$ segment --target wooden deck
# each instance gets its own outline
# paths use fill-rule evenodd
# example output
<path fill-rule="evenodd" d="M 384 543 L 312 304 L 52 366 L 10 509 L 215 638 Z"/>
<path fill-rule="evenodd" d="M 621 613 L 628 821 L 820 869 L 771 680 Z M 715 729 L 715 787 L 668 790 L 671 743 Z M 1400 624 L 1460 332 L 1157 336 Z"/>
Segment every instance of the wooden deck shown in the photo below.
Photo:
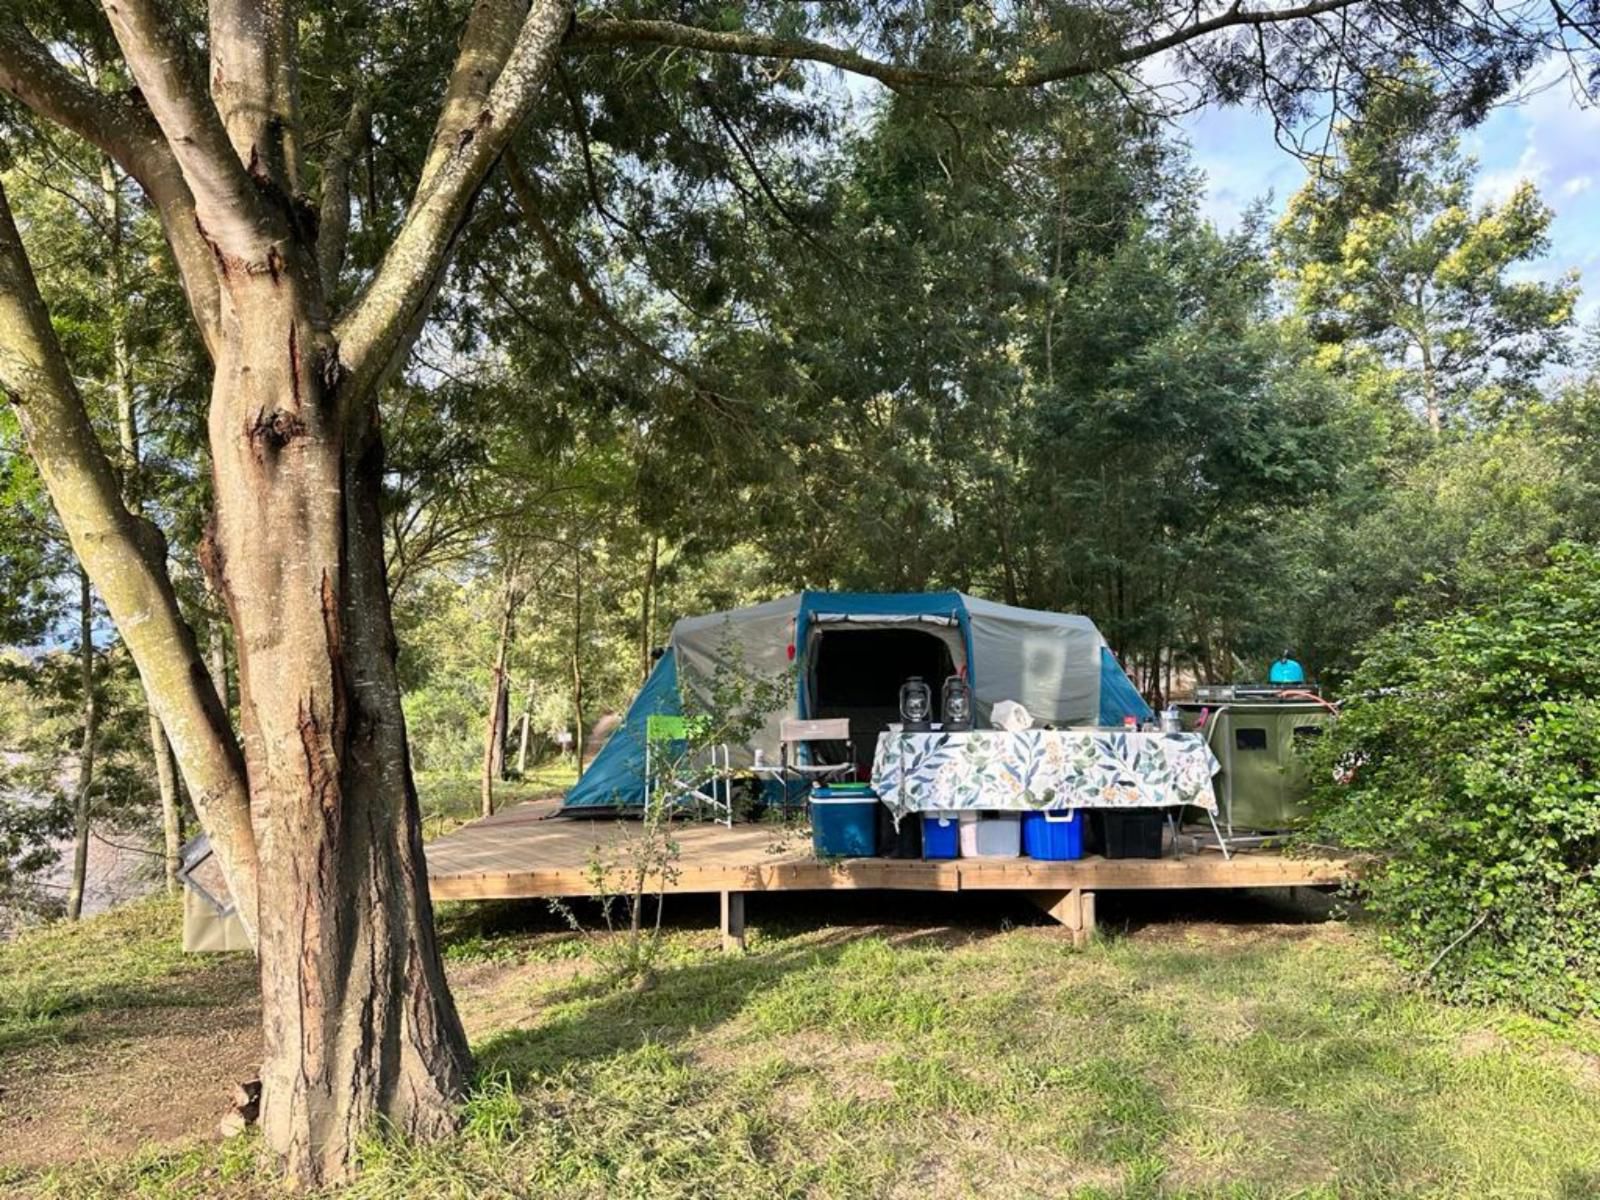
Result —
<path fill-rule="evenodd" d="M 1026 859 L 933 861 L 876 859 L 816 860 L 806 839 L 765 826 L 684 823 L 673 828 L 680 850 L 674 877 L 661 890 L 671 893 L 739 893 L 793 890 L 870 889 L 945 891 L 1005 889 L 1035 892 L 1283 887 L 1338 884 L 1351 873 L 1345 860 L 1296 858 L 1261 850 L 1236 853 L 1230 862 L 1213 850 L 1157 860 L 1110 860 L 1094 856 L 1071 862 L 1050 863 Z M 552 802 L 533 802 L 481 819 L 427 845 L 431 894 L 437 899 L 471 900 L 590 895 L 595 891 L 595 863 L 608 864 L 608 888 L 620 887 L 620 860 L 639 823 L 555 817 Z"/>

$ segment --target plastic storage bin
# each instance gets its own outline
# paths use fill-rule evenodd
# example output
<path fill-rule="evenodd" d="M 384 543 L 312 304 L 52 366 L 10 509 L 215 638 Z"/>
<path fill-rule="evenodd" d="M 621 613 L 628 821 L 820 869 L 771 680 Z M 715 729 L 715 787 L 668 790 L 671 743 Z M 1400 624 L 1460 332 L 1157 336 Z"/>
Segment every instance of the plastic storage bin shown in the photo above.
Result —
<path fill-rule="evenodd" d="M 877 843 L 879 856 L 894 859 L 919 859 L 923 857 L 923 834 L 922 823 L 913 813 L 902 817 L 897 829 L 892 811 L 885 805 L 879 804 L 877 808 Z"/>
<path fill-rule="evenodd" d="M 1023 815 L 1022 832 L 1025 855 L 1034 859 L 1052 861 L 1081 860 L 1084 852 L 1084 816 L 1078 809 L 1030 811 Z"/>
<path fill-rule="evenodd" d="M 976 813 L 963 812 L 960 816 L 960 849 L 962 857 L 1018 857 L 1021 853 L 1021 813 L 992 812 Z"/>
<path fill-rule="evenodd" d="M 1125 810 L 1102 810 L 1101 822 L 1104 833 L 1104 852 L 1107 859 L 1156 858 L 1162 857 L 1162 831 L 1166 820 L 1160 809 L 1129 809 Z"/>
<path fill-rule="evenodd" d="M 814 853 L 819 857 L 874 857 L 877 853 L 877 814 L 880 804 L 875 793 L 864 793 L 853 790 L 841 793 L 825 788 L 817 788 L 811 793 L 810 806 Z"/>
<path fill-rule="evenodd" d="M 922 829 L 923 857 L 927 859 L 953 859 L 958 857 L 960 849 L 959 814 L 955 812 L 931 812 L 922 814 L 921 821 Z"/>

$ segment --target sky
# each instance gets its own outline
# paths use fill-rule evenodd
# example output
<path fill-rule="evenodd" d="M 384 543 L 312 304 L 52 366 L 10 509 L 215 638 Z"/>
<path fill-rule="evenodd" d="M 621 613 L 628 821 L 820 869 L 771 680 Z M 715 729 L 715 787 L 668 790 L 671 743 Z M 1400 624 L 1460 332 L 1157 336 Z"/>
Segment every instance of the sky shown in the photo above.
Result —
<path fill-rule="evenodd" d="M 1553 78 L 1520 103 L 1497 108 L 1484 123 L 1463 135 L 1463 146 L 1481 165 L 1475 200 L 1482 205 L 1504 199 L 1521 179 L 1531 179 L 1556 215 L 1550 230 L 1551 249 L 1543 259 L 1515 272 L 1519 277 L 1553 280 L 1570 268 L 1578 269 L 1584 290 L 1577 313 L 1580 323 L 1589 324 L 1600 314 L 1600 110 L 1579 108 L 1565 80 Z M 1221 228 L 1230 230 L 1253 201 L 1271 194 L 1271 210 L 1277 214 L 1306 177 L 1301 163 L 1276 145 L 1270 119 L 1249 109 L 1206 109 L 1184 120 L 1181 130 L 1193 149 L 1193 162 L 1206 175 L 1206 193 L 1201 209 Z"/>

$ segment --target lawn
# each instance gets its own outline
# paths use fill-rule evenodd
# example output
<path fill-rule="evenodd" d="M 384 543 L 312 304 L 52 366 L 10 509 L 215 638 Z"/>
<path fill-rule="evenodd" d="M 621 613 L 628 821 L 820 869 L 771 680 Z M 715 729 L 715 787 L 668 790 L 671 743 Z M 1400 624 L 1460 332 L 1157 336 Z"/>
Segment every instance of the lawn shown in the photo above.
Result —
<path fill-rule="evenodd" d="M 655 986 L 643 992 L 609 981 L 607 940 L 576 934 L 539 904 L 448 905 L 440 913 L 448 969 L 478 1056 L 479 1078 L 459 1137 L 423 1150 L 373 1142 L 362 1178 L 340 1196 L 1095 1197 L 1591 1197 L 1600 1195 L 1600 1028 L 1543 1024 L 1503 1009 L 1454 1009 L 1415 993 L 1360 925 L 1316 919 L 1277 900 L 1175 895 L 1101 905 L 1110 933 L 1083 952 L 1007 897 L 853 894 L 753 897 L 751 952 L 739 958 L 719 953 L 709 899 L 674 899 Z M 185 957 L 177 951 L 177 907 L 160 899 L 0 947 L 0 1193 L 54 1197 L 277 1195 L 252 1136 L 222 1144 L 211 1134 L 232 1081 L 247 1072 L 257 1044 L 250 961 L 243 956 Z"/>

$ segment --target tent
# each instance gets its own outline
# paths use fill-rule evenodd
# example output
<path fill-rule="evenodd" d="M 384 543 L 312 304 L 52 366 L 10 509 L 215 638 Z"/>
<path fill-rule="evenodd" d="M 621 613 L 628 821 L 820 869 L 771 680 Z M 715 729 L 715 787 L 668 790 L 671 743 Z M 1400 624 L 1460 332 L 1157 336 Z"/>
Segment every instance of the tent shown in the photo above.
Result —
<path fill-rule="evenodd" d="M 672 629 L 670 641 L 619 727 L 566 798 L 563 812 L 610 810 L 644 803 L 644 731 L 650 715 L 711 709 L 717 680 L 765 681 L 768 696 L 780 682 L 785 699 L 759 717 L 759 727 L 731 753 L 734 767 L 750 767 L 759 752 L 767 762 L 778 762 L 780 721 L 790 716 L 849 719 L 858 763 L 870 763 L 878 734 L 898 716 L 898 692 L 906 677 L 922 676 L 936 692 L 948 675 L 962 673 L 970 680 L 981 724 L 997 701 L 1020 701 L 1038 721 L 1056 726 L 1120 724 L 1127 715 L 1144 721 L 1153 716 L 1090 619 L 1084 616 L 1029 610 L 950 592 L 894 594 L 807 591 L 754 606 L 680 620 Z"/>

